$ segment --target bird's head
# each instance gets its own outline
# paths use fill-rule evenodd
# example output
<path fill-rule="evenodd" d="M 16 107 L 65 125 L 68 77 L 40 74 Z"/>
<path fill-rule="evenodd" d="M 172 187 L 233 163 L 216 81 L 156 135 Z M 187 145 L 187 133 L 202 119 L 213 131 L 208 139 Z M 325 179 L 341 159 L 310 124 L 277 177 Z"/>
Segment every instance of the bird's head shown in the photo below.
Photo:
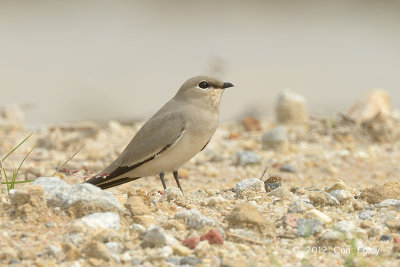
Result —
<path fill-rule="evenodd" d="M 218 109 L 223 92 L 226 88 L 233 87 L 233 84 L 228 82 L 224 82 L 220 79 L 208 76 L 197 76 L 191 78 L 184 83 L 180 88 L 174 98 L 192 103 L 196 103 L 202 105 L 210 106 L 214 107 Z"/>

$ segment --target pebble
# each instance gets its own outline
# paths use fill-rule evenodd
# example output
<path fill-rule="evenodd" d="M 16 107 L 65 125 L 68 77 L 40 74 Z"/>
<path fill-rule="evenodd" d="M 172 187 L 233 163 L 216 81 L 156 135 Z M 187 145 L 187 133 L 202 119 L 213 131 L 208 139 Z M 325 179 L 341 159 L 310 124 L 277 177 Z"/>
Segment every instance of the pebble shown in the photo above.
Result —
<path fill-rule="evenodd" d="M 91 228 L 105 228 L 119 230 L 120 226 L 120 218 L 119 214 L 112 212 L 106 212 L 104 213 L 95 213 L 88 215 L 85 216 L 77 220 L 74 221 L 77 222 L 81 222 L 85 224 L 87 226 Z"/>
<path fill-rule="evenodd" d="M 331 195 L 339 201 L 339 203 L 343 205 L 344 204 L 349 202 L 352 197 L 352 195 L 348 192 L 345 190 L 332 190 L 330 193 Z"/>
<path fill-rule="evenodd" d="M 289 213 L 282 217 L 283 227 L 289 226 L 295 228 L 293 227 L 297 227 L 298 220 L 300 219 L 298 215 L 297 214 Z"/>
<path fill-rule="evenodd" d="M 267 196 L 272 196 L 278 198 L 287 198 L 294 195 L 292 194 L 294 193 L 290 192 L 290 189 L 285 186 L 282 186 L 275 189 L 268 193 L 267 192 Z"/>
<path fill-rule="evenodd" d="M 148 255 L 146 259 L 149 261 L 153 261 L 157 260 L 157 261 L 161 260 L 166 259 L 173 254 L 173 251 L 171 247 L 169 246 L 165 246 L 161 248 L 158 248 L 149 255 Z"/>
<path fill-rule="evenodd" d="M 297 224 L 297 236 L 308 237 L 306 236 L 312 235 L 321 231 L 322 229 L 322 223 L 318 220 L 313 220 L 302 218 L 300 218 Z"/>
<path fill-rule="evenodd" d="M 362 191 L 360 195 L 360 198 L 365 199 L 368 203 L 373 204 L 377 204 L 387 199 L 400 199 L 400 183 L 396 182 L 391 182 L 385 184 L 381 186 L 375 186 L 367 188 Z"/>
<path fill-rule="evenodd" d="M 283 164 L 280 169 L 280 171 L 292 173 L 296 173 L 297 171 L 296 167 L 294 165 L 288 164 Z"/>
<path fill-rule="evenodd" d="M 345 233 L 353 233 L 356 229 L 354 222 L 350 221 L 346 221 L 342 220 L 344 221 L 340 221 L 335 224 L 334 228 L 338 231 Z"/>
<path fill-rule="evenodd" d="M 109 242 L 105 243 L 105 244 L 108 250 L 112 253 L 117 254 L 121 254 L 121 253 L 123 249 L 123 245 L 121 243 L 117 242 Z"/>
<path fill-rule="evenodd" d="M 307 211 L 305 214 L 306 217 L 309 218 L 317 219 L 318 220 L 324 224 L 327 224 L 332 222 L 332 220 L 329 216 L 318 210 L 314 209 Z"/>
<path fill-rule="evenodd" d="M 144 247 L 162 247 L 167 244 L 167 239 L 168 239 L 167 235 L 163 229 L 158 226 L 154 226 L 149 229 L 146 232 L 142 240 L 141 246 Z"/>
<path fill-rule="evenodd" d="M 241 193 L 245 191 L 250 190 L 257 192 L 264 191 L 264 183 L 259 179 L 255 178 L 252 178 L 248 179 L 244 179 L 237 183 L 235 187 L 235 192 L 237 193 Z"/>
<path fill-rule="evenodd" d="M 212 229 L 205 234 L 204 234 L 200 237 L 200 241 L 208 240 L 209 244 L 216 244 L 223 245 L 224 241 L 224 239 L 217 229 Z"/>
<path fill-rule="evenodd" d="M 342 246 L 344 241 L 344 236 L 342 232 L 331 230 L 326 231 L 328 232 L 323 233 L 320 237 L 318 241 L 319 246 L 334 247 Z"/>
<path fill-rule="evenodd" d="M 103 243 L 97 241 L 93 241 L 89 243 L 82 251 L 87 257 L 93 258 L 101 260 L 108 261 L 111 259 L 111 253 Z"/>
<path fill-rule="evenodd" d="M 243 125 L 246 131 L 260 131 L 261 129 L 261 124 L 259 119 L 252 117 L 245 117 L 242 121 L 242 125 Z"/>
<path fill-rule="evenodd" d="M 400 208 L 400 199 L 388 199 L 384 200 L 378 204 L 376 205 L 379 207 L 387 207 L 391 206 L 395 207 Z"/>
<path fill-rule="evenodd" d="M 314 208 L 312 207 L 314 206 L 309 203 L 302 200 L 301 201 L 291 204 L 290 205 L 288 208 L 288 213 L 302 213 L 309 209 Z"/>
<path fill-rule="evenodd" d="M 347 185 L 340 179 L 338 179 L 335 184 L 327 189 L 326 191 L 330 193 L 335 190 L 345 190 L 347 189 Z"/>
<path fill-rule="evenodd" d="M 376 212 L 377 211 L 371 210 L 366 210 L 362 211 L 359 211 L 358 214 L 359 218 L 363 220 L 365 220 L 375 216 Z"/>
<path fill-rule="evenodd" d="M 129 228 L 131 231 L 140 235 L 145 234 L 146 230 L 147 229 L 143 226 L 139 224 L 135 223 L 131 225 L 130 224 Z"/>
<path fill-rule="evenodd" d="M 393 238 L 389 235 L 382 235 L 379 240 L 382 241 L 391 241 L 392 239 Z"/>
<path fill-rule="evenodd" d="M 380 113 L 387 115 L 391 115 L 391 98 L 388 92 L 384 90 L 380 89 L 376 89 L 369 92 L 361 99 L 351 107 L 347 114 L 348 117 L 353 120 L 360 124 L 363 122 L 370 120 Z"/>
<path fill-rule="evenodd" d="M 198 210 L 194 209 L 195 210 L 183 210 L 176 213 L 174 217 L 176 219 L 183 221 L 186 225 L 188 229 L 200 229 L 206 226 L 214 227 L 216 224 L 214 220 L 203 216 Z"/>
<path fill-rule="evenodd" d="M 199 242 L 199 238 L 195 237 L 189 237 L 191 238 L 187 238 L 182 241 L 182 245 L 183 245 L 191 249 L 197 248 L 196 247 Z"/>
<path fill-rule="evenodd" d="M 114 194 L 87 183 L 82 184 L 78 184 L 71 186 L 59 178 L 51 177 L 38 177 L 31 185 L 39 185 L 43 187 L 45 191 L 45 195 L 48 206 L 53 208 L 60 207 L 73 213 L 75 217 L 82 217 L 91 213 L 108 211 L 115 212 L 122 212 L 124 208 L 118 199 Z"/>
<path fill-rule="evenodd" d="M 284 89 L 279 93 L 276 107 L 276 112 L 277 122 L 288 123 L 302 124 L 308 122 L 308 113 L 307 109 L 306 100 L 303 96 L 288 89 Z"/>
<path fill-rule="evenodd" d="M 212 197 L 211 197 L 207 199 L 207 206 L 215 206 L 222 203 L 226 202 L 226 200 L 220 195 Z"/>
<path fill-rule="evenodd" d="M 264 134 L 261 139 L 262 147 L 263 150 L 274 150 L 282 152 L 284 152 L 288 150 L 289 144 L 286 128 L 285 126 L 279 126 L 277 127 L 272 129 Z"/>
<path fill-rule="evenodd" d="M 261 162 L 261 158 L 255 153 L 254 152 L 245 150 L 246 151 L 240 151 L 236 153 L 236 159 L 237 157 L 236 164 L 240 166 L 245 166 L 254 164 L 258 164 Z"/>

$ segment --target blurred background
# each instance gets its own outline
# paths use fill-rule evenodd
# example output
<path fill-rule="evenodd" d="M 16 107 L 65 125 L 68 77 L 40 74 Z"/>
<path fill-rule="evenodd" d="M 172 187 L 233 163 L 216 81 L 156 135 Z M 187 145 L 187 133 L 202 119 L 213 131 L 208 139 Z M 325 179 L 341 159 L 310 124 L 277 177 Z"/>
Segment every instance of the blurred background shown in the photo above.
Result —
<path fill-rule="evenodd" d="M 237 85 L 225 93 L 221 109 L 222 120 L 234 119 L 248 113 L 267 114 L 272 113 L 278 92 L 286 87 L 306 96 L 312 114 L 331 114 L 338 111 L 344 112 L 367 91 L 374 88 L 384 88 L 391 94 L 394 108 L 400 106 L 400 2 L 396 1 L 172 1 L 0 1 L 0 105 L 15 103 L 23 106 L 28 124 L 36 124 L 83 120 L 106 121 L 112 119 L 127 121 L 147 118 L 173 96 L 179 87 L 187 78 L 200 74 L 212 74 Z"/>

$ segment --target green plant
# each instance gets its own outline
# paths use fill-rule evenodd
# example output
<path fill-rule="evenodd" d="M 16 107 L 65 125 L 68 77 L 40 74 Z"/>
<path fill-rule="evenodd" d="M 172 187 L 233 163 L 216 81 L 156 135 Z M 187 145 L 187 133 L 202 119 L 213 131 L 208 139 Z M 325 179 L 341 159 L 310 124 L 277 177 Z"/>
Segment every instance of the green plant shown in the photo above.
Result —
<path fill-rule="evenodd" d="M 8 194 L 10 190 L 15 188 L 15 184 L 16 184 L 32 182 L 35 180 L 16 181 L 16 179 L 23 164 L 27 158 L 31 153 L 36 146 L 36 145 L 31 148 L 33 149 L 31 149 L 20 163 L 17 169 L 14 167 L 11 175 L 7 175 L 7 173 L 5 169 L 5 167 L 3 167 L 3 162 L 14 152 L 24 143 L 31 137 L 33 133 L 31 133 L 15 147 L 2 158 L 0 158 L 0 182 L 1 180 L 0 188 L 0 192 L 3 194 L 7 193 Z M 3 185 L 6 185 L 6 191 L 4 190 Z M 2 177 L 4 174 L 4 177 L 5 181 L 2 181 Z"/>

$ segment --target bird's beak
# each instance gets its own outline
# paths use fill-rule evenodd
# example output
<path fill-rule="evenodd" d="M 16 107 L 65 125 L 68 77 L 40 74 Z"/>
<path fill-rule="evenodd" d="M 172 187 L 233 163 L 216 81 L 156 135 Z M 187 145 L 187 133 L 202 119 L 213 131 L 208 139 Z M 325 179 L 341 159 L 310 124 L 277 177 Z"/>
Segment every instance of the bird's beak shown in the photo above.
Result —
<path fill-rule="evenodd" d="M 226 82 L 222 85 L 221 89 L 225 89 L 230 87 L 234 87 L 234 85 L 232 83 Z"/>

